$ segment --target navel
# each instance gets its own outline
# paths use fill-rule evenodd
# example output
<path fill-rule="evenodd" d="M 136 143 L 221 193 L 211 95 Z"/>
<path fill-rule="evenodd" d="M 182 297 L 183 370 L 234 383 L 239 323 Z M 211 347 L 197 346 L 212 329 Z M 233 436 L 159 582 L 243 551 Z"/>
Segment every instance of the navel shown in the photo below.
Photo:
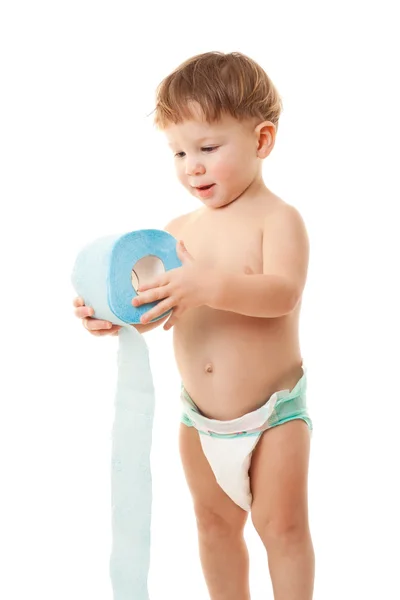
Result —
<path fill-rule="evenodd" d="M 210 373 L 214 372 L 213 371 L 213 367 L 211 363 L 207 363 L 209 364 L 206 364 L 205 368 L 205 372 Z"/>

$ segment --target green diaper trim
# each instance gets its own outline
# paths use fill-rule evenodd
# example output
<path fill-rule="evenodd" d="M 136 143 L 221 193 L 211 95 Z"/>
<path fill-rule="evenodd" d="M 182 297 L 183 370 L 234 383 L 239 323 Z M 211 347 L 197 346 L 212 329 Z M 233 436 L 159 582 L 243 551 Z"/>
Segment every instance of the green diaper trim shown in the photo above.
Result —
<path fill-rule="evenodd" d="M 306 382 L 304 377 L 298 384 L 289 395 L 278 398 L 273 411 L 268 420 L 268 429 L 290 421 L 299 419 L 304 421 L 312 432 L 313 426 L 312 421 L 308 415 L 306 399 Z M 249 436 L 260 435 L 260 431 L 247 433 L 221 434 L 212 432 L 210 433 L 199 431 L 199 433 L 213 437 L 228 439 L 244 436 Z M 181 422 L 188 427 L 195 427 L 194 423 L 184 411 L 181 416 Z M 182 390 L 186 398 L 195 409 L 197 408 L 187 392 L 182 385 Z"/>
<path fill-rule="evenodd" d="M 194 425 L 190 418 L 189 418 L 185 412 L 183 412 L 181 416 L 181 423 L 189 427 L 193 427 Z"/>

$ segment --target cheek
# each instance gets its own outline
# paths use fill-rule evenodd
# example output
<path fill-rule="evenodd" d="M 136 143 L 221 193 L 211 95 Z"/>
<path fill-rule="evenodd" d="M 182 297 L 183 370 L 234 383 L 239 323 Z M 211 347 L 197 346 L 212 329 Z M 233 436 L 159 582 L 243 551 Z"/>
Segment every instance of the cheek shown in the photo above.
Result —
<path fill-rule="evenodd" d="M 237 171 L 238 167 L 234 161 L 221 159 L 213 165 L 212 171 L 213 175 L 217 181 L 223 182 L 231 179 L 237 175 Z"/>
<path fill-rule="evenodd" d="M 185 184 L 186 180 L 185 172 L 183 167 L 178 165 L 176 165 L 175 168 L 176 175 L 181 184 Z"/>
<path fill-rule="evenodd" d="M 248 173 L 248 164 L 246 164 L 246 156 L 231 156 L 220 160 L 213 166 L 212 172 L 216 180 L 221 182 L 226 182 L 231 184 L 235 182 L 241 182 Z"/>

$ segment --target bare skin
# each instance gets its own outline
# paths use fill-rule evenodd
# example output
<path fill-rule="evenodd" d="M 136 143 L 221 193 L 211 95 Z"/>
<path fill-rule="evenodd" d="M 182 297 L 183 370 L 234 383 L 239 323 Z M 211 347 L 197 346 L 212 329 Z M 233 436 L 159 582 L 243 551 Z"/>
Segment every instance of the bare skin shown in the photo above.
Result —
<path fill-rule="evenodd" d="M 177 366 L 186 389 L 203 414 L 218 421 L 235 419 L 261 406 L 275 391 L 293 388 L 303 374 L 299 335 L 299 321 L 301 306 L 300 301 L 292 312 L 277 318 L 256 318 L 203 306 L 188 310 L 179 317 L 173 327 L 173 344 Z M 253 499 L 251 514 L 253 523 L 268 553 L 268 562 L 275 600 L 312 600 L 314 572 L 314 556 L 308 522 L 307 487 L 310 438 L 306 424 L 302 421 L 293 421 L 264 432 L 254 451 L 250 471 L 251 488 Z M 220 488 L 203 453 L 197 430 L 181 425 L 179 445 L 185 476 L 192 495 L 198 528 L 200 557 L 211 600 L 249 600 L 249 559 L 243 533 L 248 514 L 235 504 Z M 285 202 L 267 189 L 262 180 L 260 170 L 252 172 L 251 163 L 248 167 L 249 178 L 255 176 L 243 194 L 235 197 L 217 195 L 198 210 L 173 220 L 166 228 L 175 238 L 183 240 L 189 253 L 201 264 L 241 274 L 263 274 L 262 233 L 260 225 L 275 211 L 283 209 Z M 194 153 L 181 176 L 184 184 L 187 176 L 199 175 L 206 184 L 219 179 L 218 169 L 202 157 L 198 160 Z M 93 335 L 117 334 L 117 329 L 106 329 L 105 323 L 91 318 L 90 308 L 84 306 L 83 299 L 74 299 L 75 313 Z M 159 325 L 153 324 L 135 326 L 142 334 Z M 266 157 L 272 148 L 272 143 L 260 158 Z M 177 149 L 187 141 L 178 139 Z"/>
<path fill-rule="evenodd" d="M 185 312 L 174 327 L 174 348 L 177 365 L 186 389 L 203 414 L 217 420 L 230 420 L 241 416 L 261 406 L 275 391 L 288 388 L 292 389 L 302 375 L 302 360 L 298 336 L 299 315 L 301 307 L 300 303 L 293 312 L 282 317 L 273 319 L 249 317 L 226 311 L 220 311 L 204 306 Z M 183 240 L 190 254 L 205 265 L 245 274 L 262 274 L 262 233 L 259 225 L 269 211 L 278 210 L 283 201 L 272 194 L 266 192 L 259 197 L 252 199 L 251 212 L 247 203 L 235 202 L 226 207 L 216 210 L 201 209 L 185 216 L 175 227 L 175 237 Z"/>
<path fill-rule="evenodd" d="M 276 319 L 254 318 L 229 312 L 217 311 L 205 306 L 185 312 L 174 327 L 174 347 L 177 364 L 186 389 L 203 414 L 218 421 L 235 419 L 261 406 L 277 390 L 292 389 L 303 374 L 299 338 L 299 316 L 301 308 L 300 302 L 292 313 Z M 250 476 L 253 497 L 252 520 L 268 552 L 270 571 L 276 600 L 308 600 L 312 598 L 314 563 L 313 550 L 308 526 L 307 485 L 310 435 L 304 422 L 294 421 L 264 433 L 253 454 Z M 187 481 L 192 493 L 198 523 L 200 555 L 212 600 L 246 600 L 250 598 L 248 552 L 242 535 L 248 514 L 237 506 L 219 487 L 201 448 L 198 432 L 181 424 L 180 435 L 180 453 Z M 205 264 L 243 273 L 263 273 L 259 224 L 270 211 L 277 210 L 285 203 L 266 189 L 259 197 L 252 199 L 251 212 L 247 203 L 235 202 L 219 210 L 201 209 L 185 216 L 172 227 L 171 233 L 183 241 L 192 256 Z M 290 578 L 290 566 L 294 560 L 297 566 Z"/>

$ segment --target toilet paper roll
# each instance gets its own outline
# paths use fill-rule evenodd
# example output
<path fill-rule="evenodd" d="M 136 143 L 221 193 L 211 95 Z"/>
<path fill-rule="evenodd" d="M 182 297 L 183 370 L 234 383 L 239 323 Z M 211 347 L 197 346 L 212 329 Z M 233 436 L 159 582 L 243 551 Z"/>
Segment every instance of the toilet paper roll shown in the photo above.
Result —
<path fill-rule="evenodd" d="M 77 257 L 72 276 L 72 282 L 76 291 L 94 311 L 94 317 L 107 320 L 122 326 L 119 333 L 118 372 L 114 422 L 112 432 L 111 487 L 112 529 L 112 548 L 110 560 L 110 573 L 114 600 L 148 600 L 148 575 L 150 563 L 150 545 L 152 490 L 150 459 L 155 398 L 147 344 L 142 336 L 129 324 L 139 323 L 141 315 L 157 303 L 152 303 L 134 308 L 131 303 L 139 284 L 150 280 L 157 273 L 179 267 L 181 263 L 176 253 L 176 239 L 166 232 L 157 230 L 141 230 L 118 236 L 110 236 L 99 239 L 85 247 Z"/>
<path fill-rule="evenodd" d="M 140 284 L 151 280 L 157 274 L 182 266 L 176 252 L 177 240 L 167 232 L 153 229 L 135 231 L 124 235 L 114 235 L 101 238 L 86 246 L 77 257 L 72 277 L 73 284 L 78 294 L 84 298 L 85 304 L 94 308 L 94 317 L 121 325 L 126 324 L 139 324 L 141 316 L 158 303 L 150 303 L 137 307 L 132 306 L 131 301 L 138 294 L 137 289 Z M 169 312 L 166 312 L 155 320 L 163 319 Z"/>

